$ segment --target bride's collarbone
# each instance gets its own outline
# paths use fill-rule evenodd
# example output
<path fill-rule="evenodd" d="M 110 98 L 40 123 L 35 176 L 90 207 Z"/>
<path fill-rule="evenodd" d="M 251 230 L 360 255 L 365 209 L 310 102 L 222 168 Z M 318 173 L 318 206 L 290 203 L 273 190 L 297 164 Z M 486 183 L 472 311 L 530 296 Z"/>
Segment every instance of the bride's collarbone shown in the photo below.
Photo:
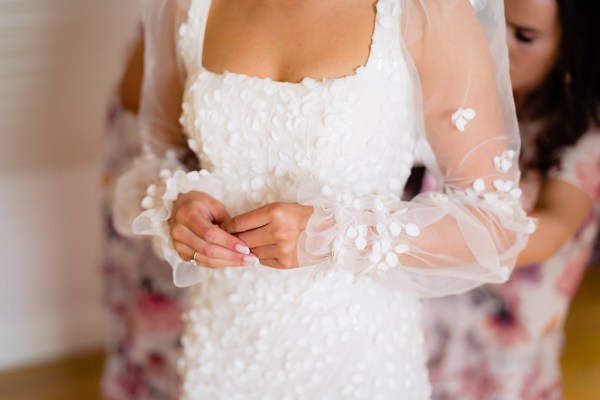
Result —
<path fill-rule="evenodd" d="M 351 0 L 346 3 L 336 0 L 324 6 L 308 6 L 296 1 L 290 6 L 291 1 L 282 1 L 283 5 L 274 6 L 272 1 L 259 1 L 241 0 L 235 1 L 213 0 L 206 26 L 202 57 L 204 68 L 217 73 L 227 71 L 280 81 L 297 82 L 306 77 L 317 78 L 336 78 L 352 74 L 368 60 L 375 19 L 374 0 Z"/>

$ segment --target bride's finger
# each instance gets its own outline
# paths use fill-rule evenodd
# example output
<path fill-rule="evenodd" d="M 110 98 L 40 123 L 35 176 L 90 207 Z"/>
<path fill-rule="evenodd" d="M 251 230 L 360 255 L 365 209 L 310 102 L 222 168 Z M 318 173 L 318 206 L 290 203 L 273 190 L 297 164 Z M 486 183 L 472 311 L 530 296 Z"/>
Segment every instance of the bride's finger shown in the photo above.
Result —
<path fill-rule="evenodd" d="M 255 247 L 251 248 L 252 254 L 256 255 L 261 261 L 261 263 L 263 259 L 277 259 L 283 255 L 280 248 L 275 245 L 268 245 L 264 246 Z"/>
<path fill-rule="evenodd" d="M 277 259 L 273 258 L 266 258 L 264 259 L 260 259 L 260 263 L 261 265 L 277 269 L 286 269 L 281 265 Z"/>
<path fill-rule="evenodd" d="M 184 243 L 179 241 L 173 240 L 173 246 L 174 248 L 182 259 L 182 260 L 187 261 L 191 261 L 194 256 L 195 250 Z"/>
<path fill-rule="evenodd" d="M 218 259 L 225 260 L 234 265 L 253 265 L 256 261 L 256 257 L 251 254 L 249 250 L 243 252 L 231 250 L 225 247 L 207 241 L 199 237 L 185 226 L 182 225 L 172 228 L 172 236 L 173 240 L 183 243 L 200 255 L 208 259 Z"/>
<path fill-rule="evenodd" d="M 233 263 L 229 260 L 217 259 L 212 258 L 210 259 L 200 255 L 196 255 L 196 261 L 197 265 L 204 266 L 211 268 L 241 267 L 256 265 L 258 264 L 258 259 L 254 257 L 245 256 L 253 259 L 245 264 Z"/>
<path fill-rule="evenodd" d="M 290 252 L 289 249 L 282 249 L 282 247 L 278 245 L 270 245 L 266 246 L 263 246 L 252 248 L 252 254 L 254 254 L 260 259 L 260 263 L 269 267 L 281 269 L 287 269 L 298 268 L 298 259 L 295 252 Z"/>
<path fill-rule="evenodd" d="M 276 269 L 286 270 L 298 268 L 298 266 L 290 264 L 287 264 L 283 263 L 278 259 L 268 258 L 270 259 L 260 259 L 260 263 L 261 265 Z"/>
<path fill-rule="evenodd" d="M 234 261 L 229 259 L 211 258 L 207 257 L 190 247 L 186 244 L 178 241 L 174 241 L 173 246 L 183 260 L 190 262 L 194 260 L 197 265 L 212 268 L 238 267 L 256 265 L 258 264 L 258 258 L 251 256 L 244 256 L 242 262 Z"/>
<path fill-rule="evenodd" d="M 196 236 L 205 241 L 245 255 L 249 255 L 249 248 L 244 242 L 235 236 L 226 232 L 218 226 L 209 222 L 200 215 L 196 215 L 185 220 L 182 224 L 185 227 Z"/>
<path fill-rule="evenodd" d="M 244 232 L 260 228 L 268 224 L 271 220 L 271 210 L 273 208 L 270 204 L 234 217 L 224 222 L 221 226 L 227 233 L 234 234 Z"/>
<path fill-rule="evenodd" d="M 268 224 L 259 228 L 237 234 L 236 235 L 239 239 L 243 241 L 249 248 L 253 248 L 270 245 L 273 245 L 277 243 L 277 239 L 273 233 L 272 225 Z"/>

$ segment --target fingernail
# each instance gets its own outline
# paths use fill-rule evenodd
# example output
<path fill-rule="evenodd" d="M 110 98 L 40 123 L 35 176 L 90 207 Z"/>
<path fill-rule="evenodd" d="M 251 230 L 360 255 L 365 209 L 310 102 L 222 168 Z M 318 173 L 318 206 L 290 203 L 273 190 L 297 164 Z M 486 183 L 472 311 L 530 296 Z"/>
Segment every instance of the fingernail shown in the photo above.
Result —
<path fill-rule="evenodd" d="M 250 249 L 246 246 L 240 244 L 236 244 L 235 246 L 235 250 L 240 253 L 246 255 L 250 253 Z"/>
<path fill-rule="evenodd" d="M 252 266 L 257 265 L 259 261 L 258 258 L 250 256 L 247 256 L 243 258 L 243 265 L 246 266 Z"/>

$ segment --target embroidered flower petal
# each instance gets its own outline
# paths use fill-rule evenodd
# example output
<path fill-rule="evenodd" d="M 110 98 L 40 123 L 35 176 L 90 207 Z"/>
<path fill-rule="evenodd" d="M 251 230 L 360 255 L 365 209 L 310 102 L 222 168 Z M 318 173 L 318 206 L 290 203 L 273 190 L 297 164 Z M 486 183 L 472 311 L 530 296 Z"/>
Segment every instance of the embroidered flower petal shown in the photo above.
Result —
<path fill-rule="evenodd" d="M 387 253 L 385 260 L 387 265 L 388 264 L 391 267 L 395 267 L 398 265 L 399 261 L 398 257 L 395 253 L 391 252 L 389 253 Z"/>
<path fill-rule="evenodd" d="M 365 238 L 361 236 L 360 236 L 356 238 L 355 243 L 356 248 L 360 251 L 364 251 L 365 250 L 367 246 L 367 242 Z"/>
<path fill-rule="evenodd" d="M 472 185 L 475 192 L 478 193 L 482 193 L 485 189 L 485 182 L 483 179 L 479 178 L 474 181 L 473 185 Z"/>
<path fill-rule="evenodd" d="M 405 227 L 405 229 L 408 235 L 414 237 L 415 237 L 419 236 L 421 232 L 420 231 L 419 227 L 416 224 L 412 223 L 408 223 Z"/>
<path fill-rule="evenodd" d="M 476 111 L 472 108 L 459 108 L 451 117 L 452 122 L 459 131 L 464 132 L 467 125 L 476 115 Z"/>
<path fill-rule="evenodd" d="M 352 226 L 348 228 L 346 232 L 346 236 L 349 238 L 354 239 L 358 236 L 358 231 L 356 227 Z"/>
<path fill-rule="evenodd" d="M 390 225 L 389 229 L 392 236 L 396 237 L 400 235 L 402 230 L 402 228 L 400 224 L 396 222 L 392 222 Z"/>

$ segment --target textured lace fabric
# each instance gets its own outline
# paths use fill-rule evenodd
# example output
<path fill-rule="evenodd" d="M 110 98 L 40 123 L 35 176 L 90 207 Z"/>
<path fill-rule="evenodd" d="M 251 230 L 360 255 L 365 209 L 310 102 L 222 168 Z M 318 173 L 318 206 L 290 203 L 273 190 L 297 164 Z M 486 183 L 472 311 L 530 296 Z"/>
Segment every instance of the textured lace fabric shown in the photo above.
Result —
<path fill-rule="evenodd" d="M 413 89 L 399 42 L 398 5 L 395 1 L 381 0 L 378 5 L 370 55 L 366 64 L 350 76 L 319 81 L 307 78 L 298 83 L 285 83 L 233 73 L 215 74 L 202 67 L 196 43 L 203 43 L 203 32 L 209 1 L 196 1 L 191 4 L 188 24 L 181 27 L 181 49 L 190 74 L 187 86 L 182 122 L 198 152 L 202 165 L 223 183 L 222 200 L 233 215 L 270 202 L 283 200 L 296 201 L 297 192 L 308 175 L 324 191 L 388 194 L 400 192 L 410 172 L 415 144 L 412 111 L 405 100 Z M 187 315 L 188 329 L 184 339 L 184 399 L 426 399 L 430 391 L 424 363 L 419 304 L 415 294 L 389 290 L 368 278 L 355 282 L 351 274 L 339 271 L 316 281 L 312 281 L 313 266 L 291 271 L 282 271 L 260 267 L 213 271 L 211 278 L 195 287 L 190 310 Z"/>

